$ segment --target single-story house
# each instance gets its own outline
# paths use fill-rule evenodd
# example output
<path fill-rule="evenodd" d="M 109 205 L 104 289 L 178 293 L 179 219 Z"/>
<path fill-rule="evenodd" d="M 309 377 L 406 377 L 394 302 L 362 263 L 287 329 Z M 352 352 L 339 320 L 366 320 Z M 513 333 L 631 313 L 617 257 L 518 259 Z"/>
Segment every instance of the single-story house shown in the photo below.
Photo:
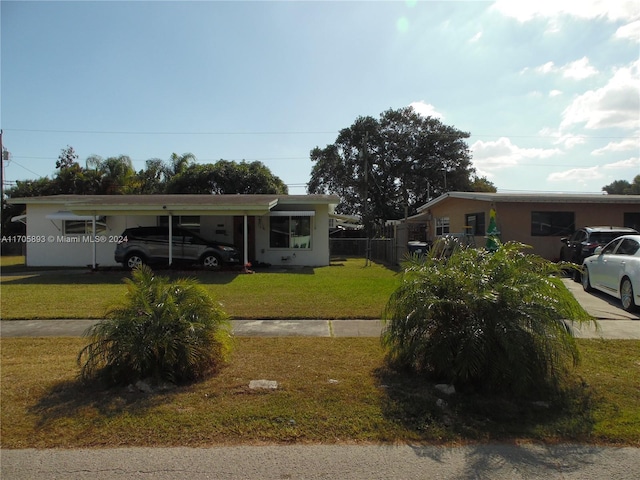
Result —
<path fill-rule="evenodd" d="M 558 260 L 562 244 L 560 238 L 568 236 L 580 227 L 605 225 L 630 227 L 640 231 L 640 195 L 517 193 L 448 192 L 419 207 L 416 215 L 408 218 L 405 222 L 426 226 L 424 241 L 431 242 L 444 235 L 453 234 L 464 236 L 477 246 L 485 246 L 491 210 L 495 210 L 497 227 L 501 242 L 516 241 L 532 246 L 532 252 L 550 260 Z"/>
<path fill-rule="evenodd" d="M 60 195 L 8 199 L 9 204 L 26 204 L 26 219 L 22 216 L 21 221 L 26 222 L 26 266 L 115 266 L 114 252 L 118 238 L 126 228 L 140 226 L 179 225 L 197 232 L 203 237 L 235 245 L 241 253 L 245 264 L 259 262 L 275 265 L 318 266 L 329 265 L 329 217 L 341 199 L 332 195 L 175 195 Z"/>

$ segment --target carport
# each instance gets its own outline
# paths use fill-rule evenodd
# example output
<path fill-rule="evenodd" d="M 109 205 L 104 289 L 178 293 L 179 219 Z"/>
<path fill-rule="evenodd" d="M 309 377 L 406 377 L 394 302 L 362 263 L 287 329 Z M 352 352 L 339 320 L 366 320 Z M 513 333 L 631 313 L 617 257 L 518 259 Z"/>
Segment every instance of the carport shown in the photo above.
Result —
<path fill-rule="evenodd" d="M 172 238 L 173 222 L 173 215 L 202 215 L 239 216 L 243 218 L 243 265 L 248 263 L 249 254 L 248 217 L 268 215 L 271 210 L 278 202 L 278 196 L 262 195 L 127 195 L 115 196 L 90 196 L 68 205 L 71 214 L 80 218 L 93 218 L 95 233 L 95 222 L 97 218 L 109 215 L 129 215 L 168 216 L 169 238 Z M 169 242 L 169 266 L 173 263 L 172 242 Z M 93 242 L 93 268 L 96 268 L 96 242 Z"/>

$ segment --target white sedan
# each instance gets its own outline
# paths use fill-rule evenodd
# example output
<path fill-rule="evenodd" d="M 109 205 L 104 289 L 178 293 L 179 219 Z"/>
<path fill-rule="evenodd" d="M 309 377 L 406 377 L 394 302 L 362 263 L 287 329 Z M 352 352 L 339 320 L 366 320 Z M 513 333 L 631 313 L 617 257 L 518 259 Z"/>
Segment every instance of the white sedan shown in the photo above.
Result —
<path fill-rule="evenodd" d="M 596 289 L 620 299 L 624 310 L 632 312 L 640 305 L 640 235 L 623 235 L 613 240 L 603 247 L 598 247 L 593 255 L 584 259 L 582 267 L 582 284 L 585 291 Z"/>

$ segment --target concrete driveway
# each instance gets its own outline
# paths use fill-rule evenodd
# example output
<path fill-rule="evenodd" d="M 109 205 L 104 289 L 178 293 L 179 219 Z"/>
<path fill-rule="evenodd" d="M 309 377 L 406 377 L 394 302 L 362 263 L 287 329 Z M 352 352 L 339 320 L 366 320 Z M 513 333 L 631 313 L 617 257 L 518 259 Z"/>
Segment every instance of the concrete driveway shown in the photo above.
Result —
<path fill-rule="evenodd" d="M 638 312 L 632 313 L 626 312 L 621 308 L 619 300 L 600 292 L 585 292 L 581 284 L 567 278 L 562 281 L 569 290 L 588 313 L 598 320 L 600 330 L 596 331 L 592 326 L 586 326 L 581 328 L 575 327 L 575 333 L 577 337 L 584 338 L 627 339 L 640 339 L 640 316 Z"/>

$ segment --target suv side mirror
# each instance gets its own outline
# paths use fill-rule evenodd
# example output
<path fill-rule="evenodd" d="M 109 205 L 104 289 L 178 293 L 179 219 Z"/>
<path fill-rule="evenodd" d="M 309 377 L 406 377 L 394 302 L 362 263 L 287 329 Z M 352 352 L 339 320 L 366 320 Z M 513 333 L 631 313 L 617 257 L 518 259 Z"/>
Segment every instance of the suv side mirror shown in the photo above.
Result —
<path fill-rule="evenodd" d="M 603 247 L 602 246 L 598 246 L 598 248 L 597 246 L 594 252 L 594 255 L 600 255 L 602 253 L 603 249 Z"/>

